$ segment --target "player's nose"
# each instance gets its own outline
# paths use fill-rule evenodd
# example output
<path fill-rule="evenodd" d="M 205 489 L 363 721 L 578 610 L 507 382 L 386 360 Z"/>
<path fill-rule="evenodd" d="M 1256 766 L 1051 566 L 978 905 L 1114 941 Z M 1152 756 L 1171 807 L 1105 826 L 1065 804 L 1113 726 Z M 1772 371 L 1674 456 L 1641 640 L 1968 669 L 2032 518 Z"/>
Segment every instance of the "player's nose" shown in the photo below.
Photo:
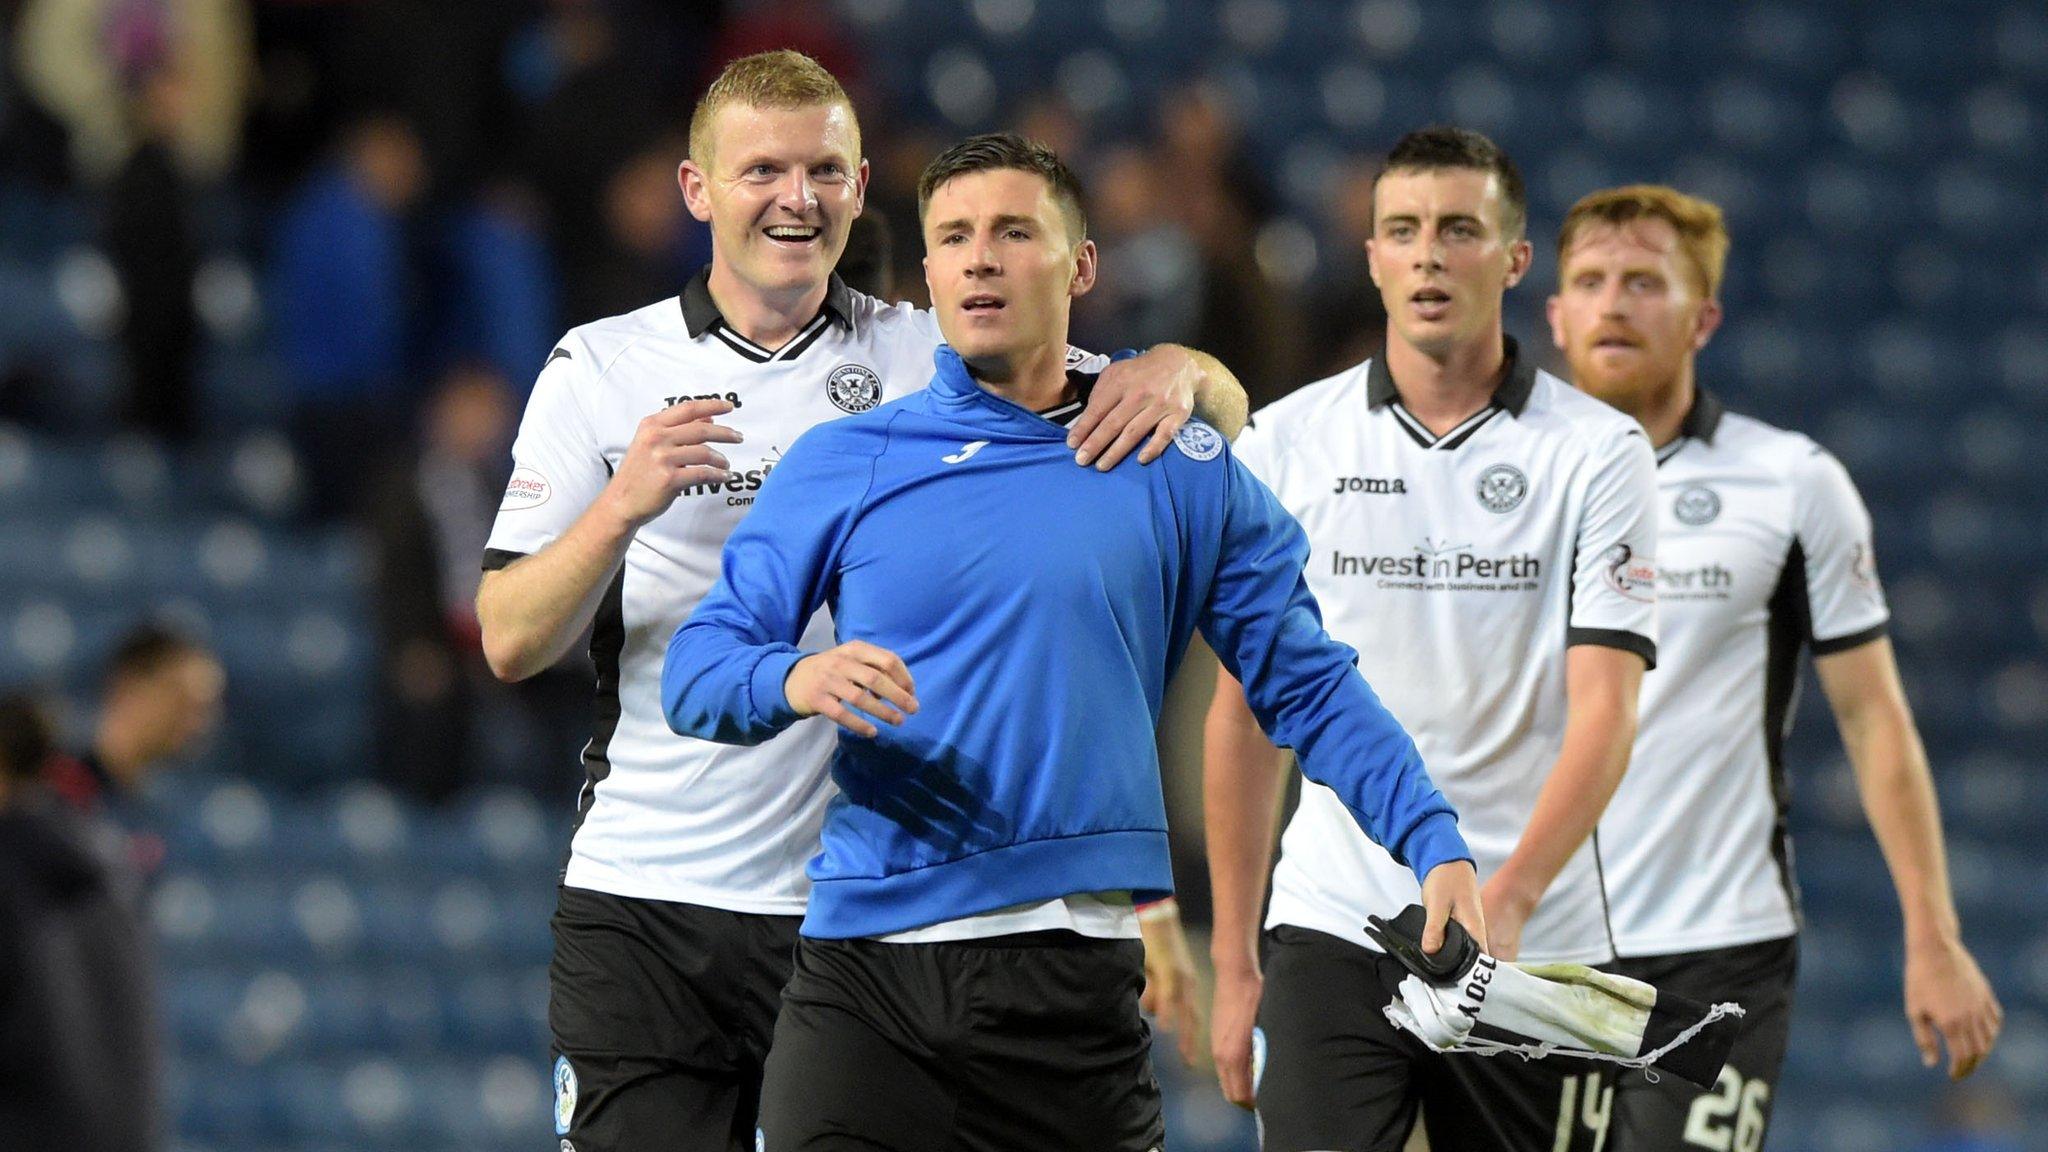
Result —
<path fill-rule="evenodd" d="M 799 213 L 809 214 L 816 207 L 818 200 L 815 186 L 806 171 L 798 168 L 791 170 L 778 190 L 778 200 L 781 205 Z"/>

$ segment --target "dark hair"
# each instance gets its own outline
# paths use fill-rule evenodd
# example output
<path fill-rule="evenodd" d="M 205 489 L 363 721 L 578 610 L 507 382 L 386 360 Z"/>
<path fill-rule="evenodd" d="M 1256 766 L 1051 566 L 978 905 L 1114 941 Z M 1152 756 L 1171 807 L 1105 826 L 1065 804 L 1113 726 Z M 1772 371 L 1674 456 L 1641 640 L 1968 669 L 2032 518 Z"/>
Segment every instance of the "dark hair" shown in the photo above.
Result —
<path fill-rule="evenodd" d="M 1521 175 L 1512 161 L 1493 141 L 1477 131 L 1453 126 L 1434 125 L 1411 132 L 1400 139 L 1388 153 L 1381 176 L 1398 171 L 1427 171 L 1449 169 L 1468 169 L 1492 173 L 1498 178 L 1501 195 L 1503 232 L 1512 240 L 1521 238 L 1527 221 L 1526 189 Z"/>
<path fill-rule="evenodd" d="M 982 171 L 1017 170 L 1039 175 L 1048 183 L 1054 199 L 1065 215 L 1070 240 L 1077 245 L 1087 236 L 1084 196 L 1078 177 L 1050 148 L 1013 132 L 976 135 L 946 150 L 928 164 L 918 181 L 918 208 L 920 225 L 924 219 L 933 193 L 941 186 L 958 177 Z"/>
<path fill-rule="evenodd" d="M 149 675 L 186 656 L 207 654 L 209 650 L 194 637 L 164 624 L 151 622 L 137 626 L 122 637 L 107 660 L 104 678 L 108 685 L 134 677 Z"/>
<path fill-rule="evenodd" d="M 11 780 L 31 780 L 39 777 L 55 748 L 52 726 L 45 711 L 34 697 L 18 692 L 0 696 L 0 778 Z"/>

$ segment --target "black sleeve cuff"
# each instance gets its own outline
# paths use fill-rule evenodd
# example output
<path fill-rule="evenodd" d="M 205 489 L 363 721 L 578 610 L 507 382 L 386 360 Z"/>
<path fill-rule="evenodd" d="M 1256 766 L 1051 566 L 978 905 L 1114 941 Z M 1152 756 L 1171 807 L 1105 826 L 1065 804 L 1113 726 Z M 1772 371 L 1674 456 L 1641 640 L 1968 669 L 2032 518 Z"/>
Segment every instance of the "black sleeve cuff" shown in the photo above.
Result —
<path fill-rule="evenodd" d="M 516 551 L 486 548 L 483 556 L 482 571 L 494 571 L 502 569 L 529 554 Z"/>
<path fill-rule="evenodd" d="M 1882 622 L 1871 627 L 1848 635 L 1830 639 L 1811 638 L 1812 653 L 1817 657 L 1829 655 L 1853 649 L 1882 638 L 1887 634 L 1888 622 Z"/>
<path fill-rule="evenodd" d="M 1656 668 L 1656 647 L 1654 642 L 1638 634 L 1623 630 L 1572 627 L 1567 630 L 1567 646 L 1592 645 L 1614 648 L 1636 654 L 1644 660 L 1647 670 Z"/>

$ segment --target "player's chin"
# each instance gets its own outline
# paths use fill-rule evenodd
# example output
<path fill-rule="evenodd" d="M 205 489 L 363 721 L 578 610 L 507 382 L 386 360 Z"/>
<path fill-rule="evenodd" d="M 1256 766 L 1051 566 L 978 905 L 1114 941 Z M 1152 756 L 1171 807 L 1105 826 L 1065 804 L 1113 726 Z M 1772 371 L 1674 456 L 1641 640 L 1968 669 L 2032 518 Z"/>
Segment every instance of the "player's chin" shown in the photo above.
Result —
<path fill-rule="evenodd" d="M 1426 322 L 1410 316 L 1399 325 L 1400 334 L 1408 344 L 1426 355 L 1435 356 L 1447 355 L 1460 345 L 1464 338 L 1462 329 L 1449 317 Z"/>
<path fill-rule="evenodd" d="M 1643 394 L 1649 386 L 1649 374 L 1637 371 L 1619 370 L 1591 358 L 1571 363 L 1574 382 L 1580 390 L 1610 403 L 1626 401 Z"/>

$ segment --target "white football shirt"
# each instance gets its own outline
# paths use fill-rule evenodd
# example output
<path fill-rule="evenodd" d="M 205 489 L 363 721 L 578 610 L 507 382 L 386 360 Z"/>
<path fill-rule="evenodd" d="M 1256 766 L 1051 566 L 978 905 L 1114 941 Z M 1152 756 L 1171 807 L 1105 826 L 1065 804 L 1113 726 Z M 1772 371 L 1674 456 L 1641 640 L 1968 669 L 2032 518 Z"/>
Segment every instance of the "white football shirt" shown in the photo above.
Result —
<path fill-rule="evenodd" d="M 1882 637 L 1889 616 L 1875 568 L 1870 519 L 1843 466 L 1809 439 L 1721 409 L 1712 397 L 1701 392 L 1678 437 L 1660 452 L 1657 481 L 1660 528 L 1660 669 L 1645 680 L 1632 763 L 1599 828 L 1617 947 L 1624 957 L 1665 955 L 1783 938 L 1797 930 L 1797 903 L 1787 825 L 1783 742 L 1794 713 L 1802 647 L 1827 655 Z"/>
<path fill-rule="evenodd" d="M 640 529 L 602 599 L 593 627 L 592 654 L 597 670 L 594 734 L 583 755 L 586 777 L 564 882 L 572 887 L 756 913 L 801 914 L 808 897 L 805 863 L 817 850 L 824 810 L 834 792 L 826 770 L 836 731 L 826 719 L 807 719 L 757 747 L 736 747 L 681 737 L 669 730 L 660 705 L 659 681 L 668 640 L 718 578 L 721 549 L 787 446 L 818 423 L 874 407 L 927 383 L 940 336 L 932 315 L 854 292 L 835 276 L 820 314 L 781 349 L 771 351 L 749 342 L 723 322 L 701 274 L 678 297 L 573 329 L 549 356 L 532 391 L 513 450 L 515 470 L 490 537 L 487 569 L 536 552 L 567 530 L 603 490 L 643 418 L 682 400 L 717 396 L 736 405 L 720 422 L 741 431 L 745 443 L 717 445 L 732 465 L 726 481 L 685 489 L 669 510 Z M 833 643 L 830 620 L 821 612 L 802 639 L 805 649 L 823 649 Z"/>
<path fill-rule="evenodd" d="M 1235 451 L 1301 522 L 1312 545 L 1308 578 L 1331 634 L 1359 651 L 1362 672 L 1414 739 L 1433 780 L 1456 809 L 1483 883 L 1512 852 L 1561 748 L 1566 715 L 1565 654 L 1570 644 L 1606 644 L 1656 660 L 1654 457 L 1636 422 L 1519 359 L 1511 340 L 1509 373 L 1490 406 L 1442 437 L 1434 436 L 1402 406 L 1389 372 L 1378 358 L 1303 389 L 1259 412 Z M 1304 781 L 1301 802 L 1284 835 L 1267 924 L 1297 924 L 1372 948 L 1363 931 L 1368 913 L 1391 917 L 1420 896 L 1415 877 L 1365 836 L 1332 791 Z M 1590 841 L 1569 860 L 1524 928 L 1521 960 L 1599 962 L 1613 957 L 1596 845 Z"/>

